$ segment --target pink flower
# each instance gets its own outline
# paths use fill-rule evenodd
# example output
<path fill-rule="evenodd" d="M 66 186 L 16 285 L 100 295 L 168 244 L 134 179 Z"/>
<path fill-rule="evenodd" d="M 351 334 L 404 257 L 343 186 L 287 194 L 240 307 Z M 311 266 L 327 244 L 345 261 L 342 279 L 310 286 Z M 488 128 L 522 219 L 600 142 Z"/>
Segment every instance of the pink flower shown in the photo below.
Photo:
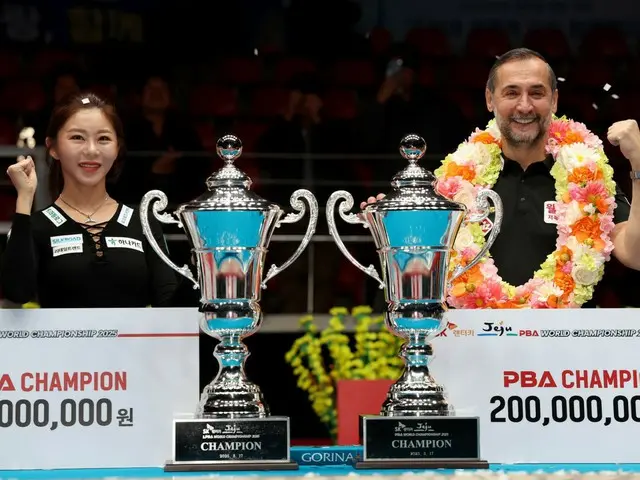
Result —
<path fill-rule="evenodd" d="M 600 200 L 604 201 L 609 195 L 603 183 L 594 181 L 590 181 L 583 187 L 581 187 L 576 184 L 569 184 L 568 189 L 571 199 L 583 203 L 596 205 L 599 199 Z"/>
<path fill-rule="evenodd" d="M 492 277 L 495 279 L 501 279 L 498 275 L 498 270 L 493 260 L 490 258 L 480 264 L 480 272 L 486 277 Z"/>
<path fill-rule="evenodd" d="M 465 261 L 467 263 L 474 259 L 479 252 L 481 250 L 476 246 L 475 245 L 463 249 L 460 253 L 461 253 L 462 257 Z"/>
<path fill-rule="evenodd" d="M 437 192 L 446 197 L 450 200 L 463 186 L 463 182 L 465 182 L 462 177 L 457 176 L 453 177 L 449 177 L 442 179 L 437 182 L 436 188 Z"/>
<path fill-rule="evenodd" d="M 573 266 L 573 263 L 571 262 L 566 262 L 562 267 L 561 269 L 562 273 L 569 274 L 571 274 Z"/>
<path fill-rule="evenodd" d="M 584 123 L 579 122 L 573 121 L 568 122 L 569 128 L 572 132 L 581 136 L 582 138 L 582 143 L 584 143 L 588 146 L 594 148 L 598 148 L 602 147 L 602 141 L 588 129 Z"/>
<path fill-rule="evenodd" d="M 603 233 L 604 234 L 608 235 L 612 231 L 615 226 L 612 215 L 602 215 L 600 218 L 600 227 Z"/>

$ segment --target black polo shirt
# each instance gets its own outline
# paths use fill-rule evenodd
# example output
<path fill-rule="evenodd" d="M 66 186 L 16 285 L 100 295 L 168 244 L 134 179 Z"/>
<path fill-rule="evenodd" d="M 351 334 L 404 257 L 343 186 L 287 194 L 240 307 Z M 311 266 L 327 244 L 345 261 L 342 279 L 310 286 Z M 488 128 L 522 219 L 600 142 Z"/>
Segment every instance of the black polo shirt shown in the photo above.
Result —
<path fill-rule="evenodd" d="M 512 285 L 521 285 L 527 282 L 540 267 L 550 253 L 556 250 L 557 224 L 545 222 L 545 202 L 556 202 L 555 182 L 550 172 L 554 159 L 549 155 L 544 161 L 532 164 L 525 170 L 516 162 L 504 157 L 504 167 L 493 189 L 502 199 L 504 213 L 501 229 L 490 251 L 502 279 Z M 616 207 L 614 211 L 614 222 L 618 223 L 628 220 L 631 206 L 624 194 L 618 189 L 616 195 Z"/>

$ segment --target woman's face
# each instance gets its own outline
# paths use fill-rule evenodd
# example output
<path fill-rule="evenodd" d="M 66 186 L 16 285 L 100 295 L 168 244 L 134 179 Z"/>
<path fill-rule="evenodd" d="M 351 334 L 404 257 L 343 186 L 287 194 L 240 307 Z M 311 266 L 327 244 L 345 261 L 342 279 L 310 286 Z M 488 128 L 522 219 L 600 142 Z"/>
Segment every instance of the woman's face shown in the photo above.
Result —
<path fill-rule="evenodd" d="M 60 162 L 65 182 L 71 180 L 75 183 L 85 186 L 93 186 L 104 182 L 118 155 L 119 149 L 116 133 L 110 121 L 99 108 L 82 109 L 71 116 L 58 133 L 54 143 L 50 145 L 50 151 L 53 158 Z"/>

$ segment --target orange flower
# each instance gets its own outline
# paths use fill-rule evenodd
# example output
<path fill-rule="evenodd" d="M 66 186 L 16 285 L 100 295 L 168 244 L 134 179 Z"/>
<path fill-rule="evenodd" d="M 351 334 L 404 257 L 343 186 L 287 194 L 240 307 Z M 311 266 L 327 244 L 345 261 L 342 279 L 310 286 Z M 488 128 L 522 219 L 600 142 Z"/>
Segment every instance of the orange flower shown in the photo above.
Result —
<path fill-rule="evenodd" d="M 598 212 L 603 214 L 607 212 L 608 210 L 608 205 L 606 200 L 602 198 L 594 198 L 593 200 L 592 198 L 592 202 L 596 207 L 598 211 Z"/>
<path fill-rule="evenodd" d="M 497 143 L 496 139 L 488 132 L 484 131 L 473 138 L 472 143 L 480 143 L 489 145 Z"/>
<path fill-rule="evenodd" d="M 561 266 L 571 260 L 572 256 L 572 251 L 565 245 L 563 245 L 560 249 L 556 251 L 556 264 L 557 266 Z"/>
<path fill-rule="evenodd" d="M 566 129 L 561 129 L 561 131 L 552 131 L 551 134 L 556 141 L 557 141 L 559 145 L 567 145 L 577 143 L 584 143 L 584 138 L 580 133 Z"/>
<path fill-rule="evenodd" d="M 479 265 L 477 264 L 469 270 L 456 279 L 451 289 L 451 294 L 456 297 L 458 297 L 475 291 L 476 287 L 484 281 L 484 277 L 480 271 Z"/>
<path fill-rule="evenodd" d="M 447 164 L 446 172 L 446 176 L 451 177 L 455 176 L 459 176 L 468 181 L 472 181 L 476 176 L 475 171 L 472 167 L 468 166 L 461 166 L 453 162 Z"/>
<path fill-rule="evenodd" d="M 555 272 L 554 279 L 554 283 L 566 293 L 573 291 L 575 287 L 575 283 L 571 275 L 563 272 L 559 270 Z"/>
<path fill-rule="evenodd" d="M 601 236 L 600 222 L 592 216 L 587 216 L 582 218 L 572 225 L 572 233 L 576 238 L 581 243 L 590 238 L 595 240 Z"/>
<path fill-rule="evenodd" d="M 578 167 L 572 170 L 572 172 L 568 176 L 568 181 L 571 183 L 581 184 L 583 185 L 590 181 L 602 180 L 603 176 L 601 169 L 597 169 L 593 171 L 587 167 Z"/>

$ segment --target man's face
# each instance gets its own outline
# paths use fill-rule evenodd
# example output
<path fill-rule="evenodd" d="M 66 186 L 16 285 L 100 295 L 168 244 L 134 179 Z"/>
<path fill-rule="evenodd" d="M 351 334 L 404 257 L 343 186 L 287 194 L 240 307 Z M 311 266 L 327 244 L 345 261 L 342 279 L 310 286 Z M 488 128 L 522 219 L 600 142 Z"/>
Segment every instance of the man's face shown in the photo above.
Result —
<path fill-rule="evenodd" d="M 487 89 L 485 93 L 487 108 L 494 113 L 498 127 L 505 142 L 515 147 L 528 146 L 536 144 L 544 138 L 552 119 L 552 115 L 556 112 L 558 95 L 557 90 L 552 93 L 547 63 L 537 58 L 512 61 L 501 66 L 497 71 L 497 77 L 493 94 Z"/>

